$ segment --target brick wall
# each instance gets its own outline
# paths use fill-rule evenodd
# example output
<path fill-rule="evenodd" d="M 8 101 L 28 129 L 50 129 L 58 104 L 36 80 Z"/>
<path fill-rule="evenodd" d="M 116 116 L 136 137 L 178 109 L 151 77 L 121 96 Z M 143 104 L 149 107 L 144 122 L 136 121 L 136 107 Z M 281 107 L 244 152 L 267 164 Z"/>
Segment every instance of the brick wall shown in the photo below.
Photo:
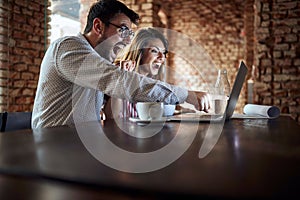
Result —
<path fill-rule="evenodd" d="M 44 9 L 45 8 L 44 1 L 36 0 L 27 1 L 20 0 L 10 1 L 1 2 L 0 7 L 0 111 L 31 111 L 32 109 L 38 78 L 39 68 L 44 52 L 45 47 L 44 32 L 45 27 L 44 18 L 45 20 Z"/>
<path fill-rule="evenodd" d="M 183 54 L 181 55 L 177 53 L 169 62 L 172 69 L 169 78 L 171 82 L 197 90 L 206 89 L 203 85 L 204 82 L 212 86 L 215 82 L 216 76 L 216 69 L 221 68 L 226 68 L 228 72 L 229 83 L 232 85 L 240 60 L 245 60 L 246 44 L 246 39 L 244 32 L 245 17 L 244 15 L 245 1 L 222 1 L 200 0 L 194 0 L 192 1 L 175 1 L 164 5 L 169 7 L 169 28 L 185 35 L 192 40 L 179 40 L 176 49 Z M 237 106 L 239 112 L 245 103 L 245 90 L 244 88 Z M 204 52 L 200 50 L 203 48 Z M 213 65 L 210 60 L 214 63 Z"/>
<path fill-rule="evenodd" d="M 255 100 L 262 104 L 273 104 L 279 106 L 283 113 L 290 113 L 299 123 L 300 105 L 300 50 L 300 2 L 291 0 L 282 0 L 272 1 L 263 0 L 255 2 L 255 36 L 256 40 L 255 51 L 255 56 L 254 63 L 258 68 L 255 85 L 256 93 Z"/>

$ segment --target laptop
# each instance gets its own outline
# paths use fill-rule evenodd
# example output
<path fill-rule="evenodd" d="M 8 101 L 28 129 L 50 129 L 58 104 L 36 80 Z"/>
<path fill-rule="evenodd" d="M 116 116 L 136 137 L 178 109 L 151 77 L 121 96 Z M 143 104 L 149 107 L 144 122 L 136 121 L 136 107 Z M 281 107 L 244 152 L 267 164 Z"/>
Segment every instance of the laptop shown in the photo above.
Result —
<path fill-rule="evenodd" d="M 223 121 L 223 119 L 227 120 L 231 118 L 236 107 L 236 104 L 238 100 L 240 93 L 248 71 L 247 67 L 243 61 L 241 61 L 238 72 L 235 79 L 226 107 L 224 114 L 209 114 L 197 112 L 198 113 L 186 113 L 170 116 L 172 117 L 167 117 L 157 121 L 158 122 L 167 121 L 171 121 L 192 122 L 219 122 Z M 139 118 L 129 118 L 130 121 L 135 122 L 146 122 L 146 121 L 138 119 Z"/>

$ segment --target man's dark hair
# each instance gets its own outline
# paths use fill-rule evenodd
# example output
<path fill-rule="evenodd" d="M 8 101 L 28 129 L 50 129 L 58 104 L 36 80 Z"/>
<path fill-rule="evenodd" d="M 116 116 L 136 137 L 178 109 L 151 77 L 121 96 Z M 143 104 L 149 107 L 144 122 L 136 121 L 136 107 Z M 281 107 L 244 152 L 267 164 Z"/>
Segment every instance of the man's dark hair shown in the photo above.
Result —
<path fill-rule="evenodd" d="M 118 14 L 122 13 L 126 15 L 131 21 L 133 23 L 137 25 L 138 24 L 139 16 L 137 13 L 130 9 L 124 4 L 119 1 L 115 0 L 99 0 L 91 6 L 87 19 L 87 24 L 85 28 L 84 33 L 85 34 L 91 31 L 93 24 L 93 19 L 98 18 L 107 25 L 108 25 L 110 20 Z"/>

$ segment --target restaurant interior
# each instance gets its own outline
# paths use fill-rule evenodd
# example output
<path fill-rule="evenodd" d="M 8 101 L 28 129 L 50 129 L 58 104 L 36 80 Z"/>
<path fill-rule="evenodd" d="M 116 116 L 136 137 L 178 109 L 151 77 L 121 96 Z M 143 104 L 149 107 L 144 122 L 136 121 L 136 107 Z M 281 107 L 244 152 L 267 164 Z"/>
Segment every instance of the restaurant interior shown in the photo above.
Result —
<path fill-rule="evenodd" d="M 288 198 L 300 195 L 300 137 L 299 133 L 300 111 L 300 2 L 291 0 L 121 0 L 129 7 L 141 15 L 140 23 L 134 30 L 143 27 L 157 27 L 162 29 L 172 44 L 167 59 L 167 65 L 164 72 L 166 82 L 194 90 L 205 90 L 216 83 L 216 69 L 226 69 L 230 86 L 234 83 L 241 61 L 247 65 L 248 71 L 234 113 L 243 113 L 245 105 L 252 104 L 267 106 L 274 106 L 279 109 L 281 115 L 275 119 L 245 119 L 222 121 L 222 126 L 206 123 L 165 123 L 154 137 L 145 136 L 147 127 L 125 121 L 122 125 L 110 120 L 95 124 L 88 124 L 86 129 L 80 126 L 65 126 L 34 130 L 28 128 L 8 133 L 0 133 L 0 199 L 172 199 L 176 198 L 189 199 L 223 199 Z M 97 0 L 1 0 L 0 5 L 0 113 L 24 112 L 30 115 L 32 110 L 39 77 L 41 62 L 50 43 L 57 38 L 67 35 L 75 35 L 84 29 L 89 7 Z M 102 154 L 101 149 L 95 154 L 95 142 L 103 132 L 93 129 L 99 125 L 109 139 L 131 153 L 126 154 L 118 148 L 111 148 Z M 158 166 L 150 164 L 141 155 L 150 152 L 161 158 Z M 170 151 L 165 156 L 164 151 L 168 146 L 179 151 Z M 101 142 L 101 146 L 108 147 L 111 143 Z M 156 125 L 149 127 L 152 131 L 157 129 Z M 175 39 L 171 37 L 170 32 L 176 35 Z M 141 138 L 133 139 L 138 134 Z"/>
<path fill-rule="evenodd" d="M 176 46 L 179 51 L 170 52 L 166 73 L 166 81 L 195 90 L 202 89 L 204 83 L 213 83 L 216 78 L 207 62 L 213 62 L 216 69 L 227 68 L 229 82 L 232 86 L 240 61 L 244 60 L 249 69 L 249 73 L 237 105 L 236 112 L 242 112 L 243 105 L 250 103 L 279 106 L 281 113 L 290 114 L 295 121 L 299 122 L 300 105 L 299 100 L 300 92 L 299 85 L 300 50 L 299 27 L 299 2 L 290 0 L 281 1 L 243 0 L 214 1 L 208 0 L 190 0 L 186 1 L 174 0 L 159 1 L 155 0 L 126 0 L 125 3 L 139 13 L 141 17 L 139 27 L 145 27 L 150 26 L 159 27 L 178 32 L 189 41 L 178 40 Z M 74 35 L 84 27 L 86 14 L 93 0 L 69 1 L 34 1 L 3 1 L 0 5 L 1 12 L 0 31 L 0 112 L 27 111 L 32 110 L 39 73 L 39 68 L 45 51 L 51 41 L 51 37 L 61 30 L 50 30 L 56 27 L 51 23 L 54 12 L 79 23 L 80 27 L 75 28 Z M 71 10 L 76 11 L 78 15 L 72 15 L 64 10 Z M 206 56 L 198 56 L 205 53 Z M 186 55 L 181 53 L 190 52 Z M 56 9 L 66 7 L 66 9 Z"/>

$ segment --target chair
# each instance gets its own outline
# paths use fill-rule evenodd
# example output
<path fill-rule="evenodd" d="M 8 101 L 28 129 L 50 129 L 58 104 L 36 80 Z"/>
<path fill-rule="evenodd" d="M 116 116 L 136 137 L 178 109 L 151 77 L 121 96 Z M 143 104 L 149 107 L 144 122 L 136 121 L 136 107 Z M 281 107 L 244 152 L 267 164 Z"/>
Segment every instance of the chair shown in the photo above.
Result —
<path fill-rule="evenodd" d="M 3 132 L 18 130 L 23 129 L 31 129 L 31 122 L 32 112 L 2 112 L 4 113 L 0 113 L 1 118 L 0 121 L 0 131 Z"/>

